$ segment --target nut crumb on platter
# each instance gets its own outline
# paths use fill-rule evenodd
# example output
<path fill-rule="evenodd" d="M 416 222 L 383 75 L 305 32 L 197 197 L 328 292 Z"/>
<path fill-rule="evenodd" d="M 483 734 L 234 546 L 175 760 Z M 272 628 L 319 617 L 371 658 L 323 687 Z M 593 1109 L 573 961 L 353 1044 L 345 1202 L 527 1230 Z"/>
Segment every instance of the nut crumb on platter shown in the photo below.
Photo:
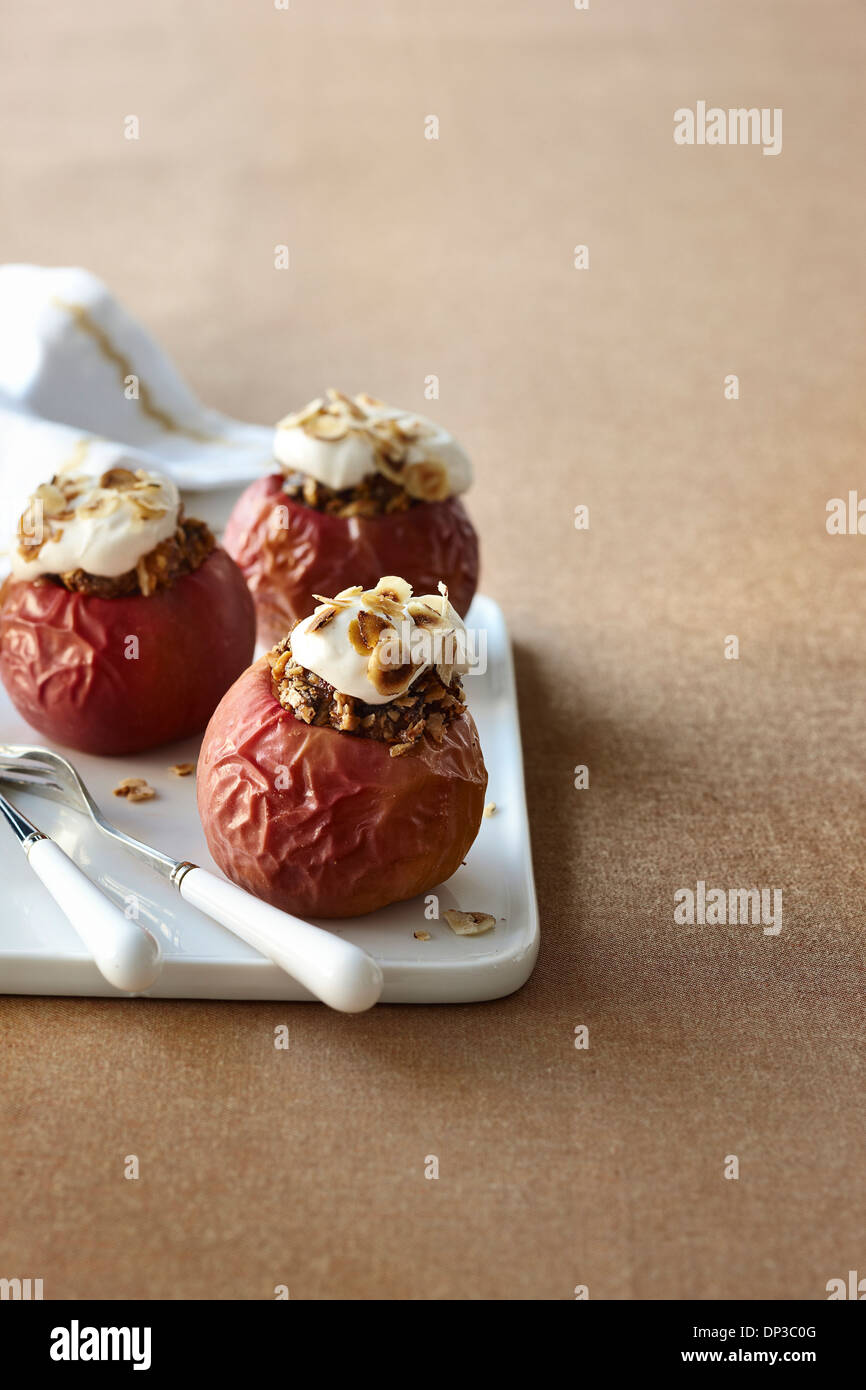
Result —
<path fill-rule="evenodd" d="M 454 933 L 461 936 L 477 936 L 487 933 L 495 927 L 496 919 L 491 914 L 475 911 L 469 912 L 452 909 L 444 913 L 445 920 Z"/>
<path fill-rule="evenodd" d="M 187 777 L 194 773 L 196 769 L 196 765 L 193 761 L 176 764 L 171 766 L 169 770 L 178 777 Z"/>
<path fill-rule="evenodd" d="M 431 933 L 424 931 L 415 931 L 413 934 L 415 939 L 421 941 L 427 941 L 431 940 Z"/>
<path fill-rule="evenodd" d="M 485 804 L 483 811 L 483 816 L 486 818 L 490 818 L 497 812 L 497 806 L 495 802 L 489 802 Z"/>
<path fill-rule="evenodd" d="M 114 796 L 123 797 L 132 802 L 138 802 L 153 799 L 156 795 L 155 789 L 149 785 L 145 779 L 141 778 L 130 777 L 122 780 L 113 790 Z"/>

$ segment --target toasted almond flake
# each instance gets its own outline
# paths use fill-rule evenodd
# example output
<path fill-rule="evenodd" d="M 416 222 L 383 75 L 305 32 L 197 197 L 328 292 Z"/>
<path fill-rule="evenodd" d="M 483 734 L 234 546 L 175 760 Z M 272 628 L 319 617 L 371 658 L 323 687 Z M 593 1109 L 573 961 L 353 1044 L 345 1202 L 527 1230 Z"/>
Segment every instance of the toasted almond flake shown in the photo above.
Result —
<path fill-rule="evenodd" d="M 152 799 L 156 796 L 155 789 L 149 785 L 145 779 L 132 777 L 123 779 L 112 791 L 115 796 L 123 797 L 132 802 L 137 802 Z"/>
<path fill-rule="evenodd" d="M 407 604 L 407 612 L 417 626 L 424 628 L 448 626 L 447 622 L 439 612 L 430 605 L 418 599 L 414 599 Z"/>
<path fill-rule="evenodd" d="M 326 402 L 323 398 L 316 398 L 296 412 L 289 414 L 279 421 L 277 427 L 279 429 L 290 429 L 300 427 L 324 410 Z"/>
<path fill-rule="evenodd" d="M 384 407 L 384 402 L 366 392 L 357 393 L 354 399 L 357 404 L 368 410 L 380 408 Z"/>
<path fill-rule="evenodd" d="M 419 668 L 416 664 L 409 662 L 402 665 L 396 665 L 383 661 L 380 648 L 378 645 L 369 657 L 366 674 L 376 690 L 385 697 L 401 694 L 408 689 Z"/>
<path fill-rule="evenodd" d="M 430 933 L 425 931 L 415 931 L 413 934 L 415 939 L 421 941 L 428 941 L 432 939 Z"/>
<path fill-rule="evenodd" d="M 343 601 L 349 601 L 361 595 L 363 591 L 362 585 L 356 585 L 343 590 L 335 596 L 334 602 Z"/>
<path fill-rule="evenodd" d="M 490 818 L 497 812 L 497 807 L 495 802 L 489 802 L 485 804 L 483 811 L 483 816 L 486 818 Z"/>
<path fill-rule="evenodd" d="M 51 483 L 46 483 L 38 486 L 33 494 L 33 499 L 40 501 L 44 516 L 51 516 L 56 515 L 63 511 L 66 505 L 67 499 L 60 488 Z"/>
<path fill-rule="evenodd" d="M 445 911 L 444 916 L 448 925 L 455 934 L 462 936 L 477 936 L 487 933 L 495 927 L 496 918 L 491 915 L 481 912 L 467 912 L 453 909 Z"/>
<path fill-rule="evenodd" d="M 378 614 L 369 612 L 364 609 L 359 609 L 357 621 L 365 652 L 372 652 L 385 631 L 393 631 L 392 627 L 386 618 Z"/>
<path fill-rule="evenodd" d="M 368 655 L 370 650 L 367 646 L 362 633 L 358 619 L 357 618 L 350 621 L 347 631 L 348 638 L 354 650 L 360 655 Z"/>
<path fill-rule="evenodd" d="M 170 766 L 170 771 L 178 777 L 187 777 L 193 774 L 197 768 L 195 762 L 185 762 Z"/>
<path fill-rule="evenodd" d="M 428 502 L 441 501 L 448 497 L 450 492 L 449 475 L 444 465 L 433 459 L 410 464 L 402 478 L 403 485 L 408 493 L 412 496 Z"/>
<path fill-rule="evenodd" d="M 303 428 L 306 433 L 317 439 L 334 442 L 345 438 L 348 431 L 348 427 L 344 416 L 326 413 L 315 416 L 304 423 Z"/>
<path fill-rule="evenodd" d="M 357 403 L 344 393 L 334 388 L 328 388 L 327 395 L 330 402 L 341 407 L 351 418 L 362 421 L 366 419 L 366 413 Z"/>
<path fill-rule="evenodd" d="M 325 627 L 334 617 L 338 611 L 337 607 L 333 605 L 326 605 L 317 610 L 307 629 L 307 633 L 315 633 Z"/>
<path fill-rule="evenodd" d="M 119 490 L 124 490 L 134 487 L 138 480 L 135 473 L 129 469 L 121 467 L 113 467 L 102 474 L 98 482 L 98 487 Z"/>
<path fill-rule="evenodd" d="M 375 587 L 374 592 L 399 605 L 405 605 L 410 599 L 412 595 L 412 587 L 402 577 L 394 575 L 388 575 L 380 578 Z"/>

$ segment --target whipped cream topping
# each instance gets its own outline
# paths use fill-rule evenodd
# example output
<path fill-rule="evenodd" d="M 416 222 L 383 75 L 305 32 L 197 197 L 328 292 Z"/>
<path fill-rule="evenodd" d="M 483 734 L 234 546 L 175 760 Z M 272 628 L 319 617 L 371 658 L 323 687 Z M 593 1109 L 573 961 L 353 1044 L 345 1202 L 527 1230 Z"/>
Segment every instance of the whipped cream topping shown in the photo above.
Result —
<path fill-rule="evenodd" d="M 311 402 L 300 411 L 284 418 L 276 427 L 273 454 L 286 472 L 301 471 L 334 491 L 354 487 L 377 472 L 403 487 L 412 497 L 425 501 L 438 501 L 466 491 L 472 483 L 472 467 L 468 455 L 452 434 L 428 418 L 392 407 L 365 394 L 351 398 L 331 388 L 326 397 Z"/>
<path fill-rule="evenodd" d="M 181 497 L 176 485 L 166 477 L 140 468 L 126 467 L 121 463 L 98 476 L 63 471 L 32 493 L 18 523 L 16 542 L 10 557 L 13 578 L 30 580 L 41 575 L 62 574 L 81 569 L 95 576 L 115 578 L 135 568 L 139 560 L 177 530 Z"/>
<path fill-rule="evenodd" d="M 297 624 L 290 635 L 293 660 L 333 686 L 334 690 L 373 705 L 383 705 L 404 694 L 423 673 L 433 666 L 445 686 L 468 670 L 464 624 L 448 599 L 444 584 L 438 593 L 413 598 L 411 587 L 398 576 L 385 576 L 373 590 L 363 591 L 360 586 L 344 591 L 333 599 L 323 599 L 312 615 Z"/>

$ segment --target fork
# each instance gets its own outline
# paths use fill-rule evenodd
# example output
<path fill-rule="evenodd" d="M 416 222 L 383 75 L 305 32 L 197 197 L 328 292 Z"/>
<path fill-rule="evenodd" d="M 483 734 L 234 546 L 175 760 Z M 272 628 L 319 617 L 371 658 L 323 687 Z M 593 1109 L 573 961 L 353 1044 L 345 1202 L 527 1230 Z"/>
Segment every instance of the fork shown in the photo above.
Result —
<path fill-rule="evenodd" d="M 188 861 L 178 861 L 122 831 L 105 819 L 74 766 L 57 752 L 38 746 L 0 744 L 0 780 L 59 802 L 88 816 L 96 828 L 169 881 L 186 901 L 211 917 L 279 966 L 323 1002 L 340 1011 L 354 1013 L 368 1009 L 378 1001 L 383 987 L 382 969 L 369 954 L 351 942 L 271 906 L 233 884 Z"/>

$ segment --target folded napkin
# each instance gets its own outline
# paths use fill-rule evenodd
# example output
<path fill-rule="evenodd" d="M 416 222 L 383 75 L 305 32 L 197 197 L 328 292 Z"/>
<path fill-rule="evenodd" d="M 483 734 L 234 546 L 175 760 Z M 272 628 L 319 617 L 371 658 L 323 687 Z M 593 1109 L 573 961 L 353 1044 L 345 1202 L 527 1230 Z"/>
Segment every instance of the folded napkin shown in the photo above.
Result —
<path fill-rule="evenodd" d="M 29 492 L 64 466 L 73 464 L 83 472 L 99 474 L 122 459 L 167 473 L 184 492 L 188 510 L 218 526 L 223 523 L 232 497 L 249 481 L 270 468 L 273 429 L 236 421 L 203 405 L 189 389 L 163 350 L 113 297 L 101 281 L 83 269 L 0 265 L 0 553 L 9 550 L 16 522 Z M 9 568 L 2 553 L 0 567 Z"/>

